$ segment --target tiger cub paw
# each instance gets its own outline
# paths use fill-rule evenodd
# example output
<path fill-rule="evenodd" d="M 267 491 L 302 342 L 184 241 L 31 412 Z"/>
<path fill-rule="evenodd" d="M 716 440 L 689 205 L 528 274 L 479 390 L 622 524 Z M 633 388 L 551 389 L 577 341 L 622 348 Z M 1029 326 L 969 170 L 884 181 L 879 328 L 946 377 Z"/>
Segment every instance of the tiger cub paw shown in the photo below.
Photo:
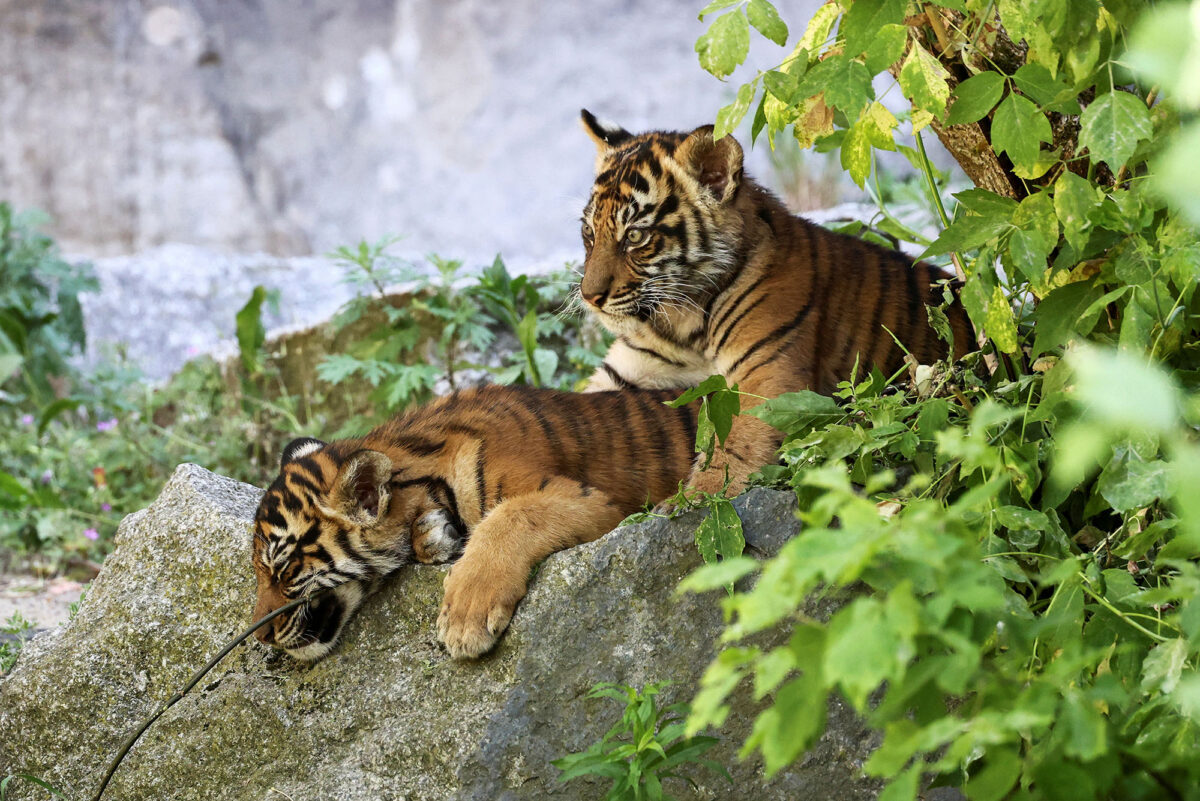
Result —
<path fill-rule="evenodd" d="M 416 560 L 425 564 L 437 564 L 449 562 L 459 555 L 463 546 L 463 538 L 455 526 L 451 524 L 449 513 L 441 508 L 425 514 L 412 524 L 412 548 Z"/>
<path fill-rule="evenodd" d="M 498 574 L 496 567 L 488 564 L 482 559 L 472 559 L 468 557 L 461 560 L 450 569 L 444 581 L 444 597 L 438 620 L 438 637 L 453 657 L 459 659 L 478 657 L 492 648 L 509 623 L 517 603 L 526 593 L 525 572 L 506 576 Z"/>

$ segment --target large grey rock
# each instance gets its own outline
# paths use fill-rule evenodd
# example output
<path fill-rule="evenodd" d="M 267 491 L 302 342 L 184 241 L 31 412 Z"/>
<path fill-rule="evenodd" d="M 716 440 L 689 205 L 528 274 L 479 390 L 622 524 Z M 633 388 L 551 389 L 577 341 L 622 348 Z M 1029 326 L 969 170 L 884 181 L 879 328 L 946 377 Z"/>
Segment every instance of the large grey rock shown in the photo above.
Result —
<path fill-rule="evenodd" d="M 436 644 L 434 624 L 441 593 L 442 568 L 407 567 L 363 608 L 338 651 L 313 667 L 302 667 L 256 643 L 238 650 L 159 720 L 127 757 L 105 797 L 113 799 L 479 799 L 599 799 L 606 789 L 599 783 L 558 784 L 550 760 L 593 743 L 621 714 L 612 701 L 584 699 L 588 689 L 599 680 L 636 684 L 671 679 L 670 700 L 691 698 L 722 626 L 717 596 L 676 596 L 674 585 L 700 563 L 692 539 L 697 513 L 672 521 L 653 521 L 622 528 L 591 544 L 554 555 L 543 564 L 497 651 L 479 662 L 455 663 Z M 248 622 L 254 588 L 248 558 L 248 524 L 260 491 L 184 464 L 151 507 L 125 519 L 113 552 L 74 621 L 29 643 L 15 669 L 0 685 L 0 772 L 29 772 L 54 782 L 75 798 L 87 797 L 125 734 Z M 739 763 L 735 755 L 751 724 L 755 703 L 740 694 L 713 756 L 731 768 L 734 783 L 697 771 L 698 789 L 674 786 L 678 798 L 813 801 L 872 798 L 877 787 L 861 778 L 860 765 L 872 741 L 844 707 L 832 706 L 829 733 L 801 763 L 767 782 L 756 757 Z M 787 494 L 757 489 L 737 502 L 753 552 L 773 553 L 795 529 L 793 499 Z M 15 786 L 15 800 L 41 797 L 29 788 Z M 776 632 L 764 644 L 783 641 Z"/>

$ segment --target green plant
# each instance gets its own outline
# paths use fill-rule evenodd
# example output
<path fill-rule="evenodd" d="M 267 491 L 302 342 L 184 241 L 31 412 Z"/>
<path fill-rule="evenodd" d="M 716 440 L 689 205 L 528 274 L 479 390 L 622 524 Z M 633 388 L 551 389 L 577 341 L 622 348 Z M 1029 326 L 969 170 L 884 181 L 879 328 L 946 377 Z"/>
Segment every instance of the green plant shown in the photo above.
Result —
<path fill-rule="evenodd" d="M 726 770 L 720 764 L 701 756 L 719 741 L 711 736 L 685 736 L 683 719 L 687 713 L 686 704 L 673 704 L 660 710 L 655 699 L 668 683 L 649 684 L 641 691 L 622 685 L 601 682 L 591 689 L 587 697 L 592 699 L 609 698 L 625 706 L 621 719 L 596 743 L 583 752 L 567 755 L 551 763 L 562 772 L 558 781 L 565 782 L 589 774 L 612 779 L 612 785 L 605 797 L 606 801 L 655 801 L 672 798 L 662 787 L 665 778 L 681 779 L 695 786 L 693 781 L 677 771 L 688 764 L 699 764 L 730 779 Z"/>
<path fill-rule="evenodd" d="M 75 373 L 67 361 L 71 356 L 82 352 L 85 342 L 82 313 L 78 298 L 80 293 L 96 290 L 98 286 L 89 266 L 70 264 L 59 258 L 52 240 L 36 232 L 42 220 L 34 215 L 16 215 L 8 203 L 0 202 L 0 387 L 7 392 L 0 395 L 0 405 L 21 404 L 30 409 L 48 408 L 59 394 L 70 389 Z"/>
<path fill-rule="evenodd" d="M 349 281 L 372 290 L 349 301 L 334 320 L 339 329 L 371 319 L 373 311 L 383 315 L 341 353 L 326 358 L 317 371 L 321 379 L 340 386 L 353 378 L 364 380 L 373 387 L 371 396 L 379 409 L 389 413 L 429 399 L 437 390 L 454 390 L 483 378 L 488 372 L 497 383 L 524 383 L 536 386 L 571 387 L 582 378 L 580 371 L 598 364 L 600 340 L 586 348 L 581 323 L 553 313 L 550 309 L 564 301 L 554 288 L 562 282 L 556 277 L 511 276 L 499 257 L 476 278 L 462 275 L 462 263 L 430 255 L 427 260 L 437 270 L 436 280 L 386 254 L 396 239 L 385 239 L 373 245 L 361 242 L 355 249 L 341 248 L 334 255 L 346 269 Z M 517 351 L 495 354 L 498 335 L 510 335 L 516 338 Z M 388 298 L 388 288 L 402 283 L 407 294 Z"/>
<path fill-rule="evenodd" d="M 770 773 L 796 760 L 823 731 L 829 694 L 843 696 L 884 738 L 864 770 L 889 782 L 881 798 L 912 800 L 931 777 L 976 799 L 1185 798 L 1200 784 L 1200 505 L 1193 490 L 1200 478 L 1199 244 L 1190 216 L 1197 193 L 1177 158 L 1194 130 L 1196 74 L 1163 69 L 1196 63 L 1200 38 L 1179 7 L 1162 4 L 1135 25 L 1140 3 L 1044 0 L 1036 4 L 947 0 L 914 6 L 900 0 L 841 0 L 822 6 L 779 68 L 758 72 L 717 117 L 717 134 L 728 132 L 759 100 L 752 130 L 835 151 L 860 186 L 874 174 L 874 150 L 901 149 L 918 167 L 943 229 L 924 252 L 956 271 L 983 350 L 961 365 L 910 365 L 907 390 L 892 385 L 897 376 L 850 376 L 833 399 L 802 392 L 767 401 L 750 412 L 784 432 L 783 465 L 764 468 L 760 479 L 795 490 L 805 528 L 771 561 L 731 557 L 706 566 L 681 585 L 688 590 L 716 589 L 757 571 L 757 584 L 724 600 L 730 623 L 693 705 L 689 732 L 723 721 L 732 689 L 751 679 L 761 710 L 742 752 L 760 751 Z M 751 25 L 779 45 L 789 40 L 786 25 L 766 0 L 711 3 L 704 14 L 726 9 L 696 45 L 703 65 L 722 78 L 745 58 Z M 977 186 L 954 194 L 958 205 L 948 210 L 920 137 L 933 128 Z M 911 146 L 900 143 L 901 121 L 878 101 L 871 79 L 888 72 L 910 105 Z M 777 624 L 792 628 L 790 644 L 765 652 L 744 641 L 753 633 Z M 846 601 L 827 621 L 806 614 L 811 599 L 834 592 Z M 885 232 L 918 243 L 922 238 L 885 216 Z M 1129 67 L 1140 63 L 1161 86 L 1144 86 Z M 728 425 L 715 405 L 712 426 Z"/>
<path fill-rule="evenodd" d="M 33 623 L 25 618 L 19 611 L 15 611 L 0 627 L 0 634 L 10 635 L 14 638 L 0 643 L 0 675 L 7 673 L 13 666 L 24 643 L 24 633 L 33 628 Z"/>

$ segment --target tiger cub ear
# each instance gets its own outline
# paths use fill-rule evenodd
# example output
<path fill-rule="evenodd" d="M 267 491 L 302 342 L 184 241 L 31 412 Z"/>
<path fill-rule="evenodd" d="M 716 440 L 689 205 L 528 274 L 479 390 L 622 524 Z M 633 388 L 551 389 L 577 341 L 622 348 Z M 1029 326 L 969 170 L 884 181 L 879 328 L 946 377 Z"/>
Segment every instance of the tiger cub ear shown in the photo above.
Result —
<path fill-rule="evenodd" d="M 317 439 L 309 437 L 302 437 L 293 440 L 284 447 L 281 457 L 280 464 L 281 469 L 289 463 L 308 456 L 324 447 L 326 443 Z"/>
<path fill-rule="evenodd" d="M 390 494 L 387 486 L 392 474 L 392 461 L 383 453 L 363 448 L 349 456 L 339 468 L 330 493 L 333 509 L 360 525 L 374 525 L 386 514 Z"/>
<path fill-rule="evenodd" d="M 596 145 L 600 157 L 606 156 L 609 152 L 632 138 L 632 134 L 617 124 L 606 121 L 602 121 L 585 109 L 581 109 L 581 122 L 585 130 Z"/>
<path fill-rule="evenodd" d="M 677 147 L 673 155 L 675 160 L 707 191 L 722 204 L 729 203 L 736 194 L 743 172 L 743 151 L 739 143 L 731 136 L 727 135 L 718 140 L 713 139 L 713 125 L 707 125 L 696 129 Z"/>

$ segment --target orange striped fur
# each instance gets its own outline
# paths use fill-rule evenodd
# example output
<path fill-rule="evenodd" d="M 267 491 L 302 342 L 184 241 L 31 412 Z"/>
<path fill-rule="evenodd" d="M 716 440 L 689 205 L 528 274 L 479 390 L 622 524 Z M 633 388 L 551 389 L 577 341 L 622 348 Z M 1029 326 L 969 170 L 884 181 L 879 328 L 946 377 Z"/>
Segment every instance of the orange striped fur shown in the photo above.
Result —
<path fill-rule="evenodd" d="M 780 394 L 805 389 L 828 394 L 860 364 L 860 375 L 874 364 L 890 375 L 904 362 L 892 334 L 923 364 L 945 358 L 947 349 L 929 325 L 925 305 L 940 305 L 942 290 L 934 283 L 944 277 L 932 266 L 860 239 L 833 233 L 793 215 L 771 193 L 744 175 L 742 148 L 730 135 L 714 141 L 710 125 L 687 134 L 658 132 L 635 135 L 583 112 L 584 127 L 598 147 L 595 182 L 581 222 L 587 254 L 580 292 L 589 309 L 617 339 L 589 384 L 589 391 L 631 387 L 680 388 L 692 386 L 713 373 L 744 390 L 743 409 Z M 774 459 L 779 433 L 757 419 L 741 416 L 707 471 L 693 473 L 688 484 L 706 492 L 740 492 L 749 473 Z M 974 336 L 961 303 L 948 309 L 957 357 L 967 352 Z"/>
<path fill-rule="evenodd" d="M 552 552 L 598 538 L 631 513 L 674 494 L 692 467 L 696 409 L 673 409 L 662 404 L 676 392 L 609 392 L 578 394 L 518 387 L 490 386 L 454 393 L 385 423 L 363 437 L 329 442 L 301 438 L 284 449 L 280 474 L 265 493 L 255 516 L 253 561 L 258 583 L 256 619 L 294 599 L 324 588 L 330 591 L 258 631 L 259 638 L 307 662 L 327 655 L 374 582 L 407 563 L 458 561 L 447 574 L 438 637 L 455 657 L 474 657 L 488 650 L 506 627 L 533 566 Z"/>

